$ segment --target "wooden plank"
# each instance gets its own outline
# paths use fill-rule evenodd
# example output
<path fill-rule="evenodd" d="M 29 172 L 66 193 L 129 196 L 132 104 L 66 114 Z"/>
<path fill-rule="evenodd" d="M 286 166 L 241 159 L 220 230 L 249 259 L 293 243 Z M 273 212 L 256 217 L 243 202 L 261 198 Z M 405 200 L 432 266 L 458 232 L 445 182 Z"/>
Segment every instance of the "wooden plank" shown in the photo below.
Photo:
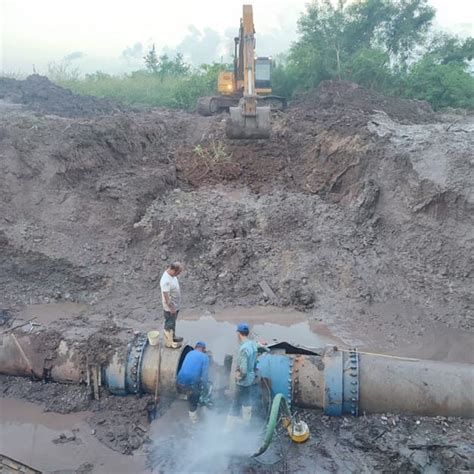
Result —
<path fill-rule="evenodd" d="M 271 303 L 279 304 L 279 299 L 272 289 L 265 280 L 260 280 L 259 285 L 262 290 L 268 297 Z"/>

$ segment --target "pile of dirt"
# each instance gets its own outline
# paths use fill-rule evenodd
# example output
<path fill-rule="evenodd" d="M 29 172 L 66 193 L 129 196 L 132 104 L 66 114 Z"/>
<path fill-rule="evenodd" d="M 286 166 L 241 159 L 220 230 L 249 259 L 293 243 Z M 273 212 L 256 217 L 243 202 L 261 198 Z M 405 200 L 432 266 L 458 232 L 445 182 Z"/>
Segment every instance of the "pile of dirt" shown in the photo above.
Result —
<path fill-rule="evenodd" d="M 61 299 L 67 294 L 71 298 L 80 300 L 87 294 L 103 287 L 104 283 L 102 277 L 92 272 L 87 272 L 82 268 L 74 266 L 66 256 L 57 258 L 47 256 L 40 252 L 31 250 L 27 251 L 22 251 L 10 243 L 4 233 L 0 229 L 0 266 L 3 270 L 0 274 L 0 286 L 3 290 L 3 306 L 15 307 L 15 301 L 21 300 L 25 301 L 29 298 L 54 300 Z M 30 238 L 37 243 L 42 242 L 42 237 L 33 234 Z M 3 219 L 9 219 L 4 215 Z"/>
<path fill-rule="evenodd" d="M 19 80 L 7 78 L 0 78 L 0 99 L 16 104 L 22 104 L 27 108 L 43 114 L 74 118 L 99 116 L 122 112 L 127 108 L 105 99 L 101 99 L 89 96 L 82 96 L 75 94 L 68 90 L 60 87 L 51 82 L 47 77 L 35 74 L 29 76 L 24 80 Z"/>
<path fill-rule="evenodd" d="M 291 107 L 295 116 L 300 115 L 301 117 L 318 119 L 321 113 L 330 115 L 335 113 L 341 115 L 338 121 L 329 125 L 349 131 L 366 124 L 369 116 L 375 113 L 382 111 L 401 124 L 430 123 L 437 120 L 437 118 L 428 102 L 424 101 L 412 100 L 395 97 L 385 96 L 375 91 L 367 89 L 357 84 L 343 81 L 322 81 L 316 88 L 299 96 L 292 102 Z M 346 117 L 351 119 L 344 124 Z M 340 114 L 343 109 L 344 113 Z"/>
<path fill-rule="evenodd" d="M 201 117 L 188 113 L 154 110 L 137 113 L 110 109 L 111 114 L 93 118 L 66 118 L 8 109 L 0 117 L 0 265 L 8 271 L 0 277 L 0 309 L 16 310 L 27 304 L 66 300 L 89 303 L 87 313 L 57 328 L 71 340 L 76 327 L 84 342 L 81 352 L 102 363 L 111 355 L 107 348 L 117 343 L 115 325 L 129 328 L 136 322 L 155 325 L 160 313 L 159 278 L 167 263 L 180 258 L 188 268 L 181 277 L 185 310 L 191 306 L 272 304 L 295 307 L 344 335 L 348 343 L 374 346 L 386 352 L 404 345 L 419 346 L 427 335 L 474 329 L 473 271 L 474 183 L 474 116 L 435 115 L 425 103 L 383 97 L 352 84 L 328 82 L 293 102 L 288 111 L 273 116 L 271 140 L 226 140 L 223 117 Z M 52 87 L 51 92 L 61 104 L 66 96 L 83 111 L 88 100 Z M 26 106 L 39 111 L 45 102 L 25 95 Z M 106 421 L 96 428 L 113 442 Z M 103 328 L 103 337 L 87 338 L 99 328 Z M 404 453 L 397 465 L 402 471 L 406 458 Z M 264 281 L 275 295 L 261 289 Z M 451 352 L 443 346 L 441 359 Z M 362 428 L 370 434 L 371 425 Z"/>
<path fill-rule="evenodd" d="M 222 117 L 205 117 L 161 110 L 119 114 L 90 119 L 62 119 L 12 112 L 0 118 L 0 147 L 5 171 L 0 178 L 1 230 L 17 265 L 12 271 L 34 272 L 36 261 L 55 262 L 50 268 L 65 268 L 45 278 L 35 278 L 21 293 L 11 290 L 2 294 L 4 309 L 67 295 L 78 301 L 94 301 L 99 312 L 145 320 L 157 314 L 157 280 L 166 262 L 180 257 L 190 268 L 182 278 L 188 303 L 268 304 L 258 282 L 265 279 L 277 296 L 277 304 L 292 305 L 329 324 L 349 321 L 362 336 L 368 330 L 394 344 L 408 334 L 423 334 L 425 323 L 441 322 L 459 328 L 472 327 L 471 262 L 464 256 L 470 253 L 469 229 L 472 225 L 472 199 L 469 182 L 474 178 L 470 158 L 472 117 L 457 117 L 455 127 L 450 118 L 434 114 L 422 103 L 383 97 L 352 84 L 327 82 L 293 103 L 287 113 L 274 116 L 272 140 L 226 140 Z M 394 306 L 399 320 L 396 330 L 392 327 Z M 66 274 L 57 285 L 50 278 Z M 396 120 L 405 116 L 405 126 Z"/>
<path fill-rule="evenodd" d="M 1 277 L 12 291 L 2 292 L 2 307 L 10 307 L 29 300 L 35 302 L 55 298 L 60 299 L 66 294 L 78 301 L 92 299 L 95 291 L 107 284 L 107 269 L 114 259 L 124 261 L 130 228 L 154 199 L 176 186 L 176 172 L 172 161 L 174 144 L 188 127 L 180 113 L 157 111 L 141 114 L 127 114 L 108 116 L 102 119 L 61 119 L 14 112 L 0 116 L 0 149 L 3 171 L 0 177 L 0 236 L 5 272 Z"/>
<path fill-rule="evenodd" d="M 196 187 L 216 184 L 243 183 L 258 192 L 267 192 L 275 186 L 283 187 L 288 190 L 329 196 L 334 200 L 340 200 L 353 182 L 362 180 L 372 160 L 381 159 L 383 144 L 366 126 L 376 112 L 385 114 L 401 124 L 421 124 L 434 123 L 440 120 L 426 102 L 387 97 L 354 84 L 345 82 L 323 81 L 318 87 L 294 100 L 286 113 L 274 114 L 271 140 L 226 140 L 224 133 L 224 121 L 213 121 L 211 131 L 201 142 L 197 150 L 184 147 L 177 154 L 177 167 L 183 178 Z"/>

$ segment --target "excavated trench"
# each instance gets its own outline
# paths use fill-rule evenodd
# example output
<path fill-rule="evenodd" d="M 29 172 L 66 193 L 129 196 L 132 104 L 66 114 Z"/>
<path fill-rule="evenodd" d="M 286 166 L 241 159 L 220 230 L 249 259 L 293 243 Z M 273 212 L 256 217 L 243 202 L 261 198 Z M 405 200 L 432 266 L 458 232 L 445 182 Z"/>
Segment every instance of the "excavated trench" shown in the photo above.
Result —
<path fill-rule="evenodd" d="M 182 278 L 185 302 L 179 329 L 188 340 L 206 339 L 220 364 L 229 348 L 234 349 L 234 323 L 248 319 L 258 336 L 270 342 L 285 340 L 312 348 L 332 344 L 390 354 L 472 365 L 474 208 L 473 116 L 460 113 L 434 114 L 427 104 L 383 97 L 352 84 L 328 82 L 293 103 L 287 112 L 273 117 L 272 140 L 231 142 L 225 138 L 223 117 L 209 118 L 168 110 L 132 110 L 95 99 L 74 96 L 35 76 L 25 81 L 0 81 L 0 301 L 2 332 L 35 317 L 19 331 L 32 331 L 38 346 L 56 350 L 61 338 L 75 343 L 82 358 L 104 364 L 115 350 L 136 332 L 162 326 L 158 280 L 168 261 L 181 258 L 188 268 Z M 351 418 L 329 418 L 314 410 L 300 410 L 313 432 L 309 444 L 291 447 L 282 437 L 260 463 L 248 460 L 244 439 L 222 444 L 215 427 L 223 423 L 219 411 L 208 414 L 200 439 L 187 424 L 185 401 L 160 400 L 160 417 L 149 426 L 147 416 L 150 396 L 115 397 L 104 393 L 100 401 L 90 399 L 86 388 L 3 376 L 1 452 L 45 471 L 106 472 L 121 464 L 126 471 L 184 472 L 213 464 L 216 472 L 297 472 L 364 471 L 456 471 L 473 469 L 472 425 L 469 420 L 385 414 Z M 42 413 L 42 406 L 61 415 Z M 13 440 L 26 439 L 24 449 Z"/>

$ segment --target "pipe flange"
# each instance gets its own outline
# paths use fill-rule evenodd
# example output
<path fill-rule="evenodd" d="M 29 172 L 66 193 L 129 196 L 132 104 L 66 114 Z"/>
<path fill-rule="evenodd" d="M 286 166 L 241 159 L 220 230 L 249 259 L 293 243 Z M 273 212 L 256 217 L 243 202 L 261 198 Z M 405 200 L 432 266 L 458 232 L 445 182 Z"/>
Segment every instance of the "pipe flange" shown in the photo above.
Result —
<path fill-rule="evenodd" d="M 359 354 L 357 349 L 353 348 L 348 350 L 345 354 L 345 359 L 343 374 L 343 412 L 357 417 L 359 413 Z"/>
<path fill-rule="evenodd" d="M 357 416 L 359 411 L 359 355 L 357 349 L 351 349 L 347 351 L 340 351 L 336 350 L 328 351 L 325 361 L 324 375 L 325 379 L 325 387 L 324 410 L 325 414 L 333 416 L 340 416 L 346 414 Z"/>
<path fill-rule="evenodd" d="M 287 400 L 288 404 L 291 408 L 292 404 L 293 398 L 293 372 L 294 358 L 290 356 L 290 361 L 288 369 L 288 396 Z"/>
<path fill-rule="evenodd" d="M 138 333 L 131 343 L 128 353 L 126 368 L 126 375 L 125 379 L 127 392 L 136 394 L 140 392 L 141 388 L 140 371 L 141 373 L 141 364 L 144 350 L 147 343 L 147 336 L 143 333 Z"/>
<path fill-rule="evenodd" d="M 326 353 L 324 369 L 324 381 L 325 385 L 324 396 L 324 414 L 331 416 L 341 416 L 343 413 L 343 384 L 344 380 L 343 373 L 343 352 L 334 349 Z"/>

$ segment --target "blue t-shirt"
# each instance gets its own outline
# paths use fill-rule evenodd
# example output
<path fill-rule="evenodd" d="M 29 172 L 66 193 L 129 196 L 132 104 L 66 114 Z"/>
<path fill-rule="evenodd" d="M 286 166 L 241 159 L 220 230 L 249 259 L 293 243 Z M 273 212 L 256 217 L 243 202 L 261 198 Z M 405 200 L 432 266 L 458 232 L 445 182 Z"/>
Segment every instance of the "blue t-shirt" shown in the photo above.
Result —
<path fill-rule="evenodd" d="M 200 382 L 207 383 L 208 381 L 209 358 L 207 354 L 197 350 L 193 350 L 187 354 L 179 371 L 177 378 L 178 385 L 192 385 Z"/>

